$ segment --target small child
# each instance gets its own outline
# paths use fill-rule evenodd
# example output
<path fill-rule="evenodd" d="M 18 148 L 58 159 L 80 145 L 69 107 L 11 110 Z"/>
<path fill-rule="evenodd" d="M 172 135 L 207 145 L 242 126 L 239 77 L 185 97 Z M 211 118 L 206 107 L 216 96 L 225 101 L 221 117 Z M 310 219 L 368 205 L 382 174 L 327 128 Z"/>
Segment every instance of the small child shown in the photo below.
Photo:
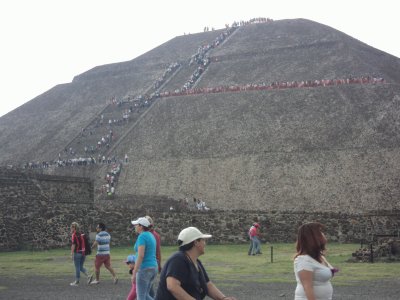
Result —
<path fill-rule="evenodd" d="M 133 275 L 132 274 L 132 272 L 135 266 L 136 256 L 134 255 L 130 255 L 126 258 L 128 259 L 125 261 L 129 269 L 129 274 Z M 136 289 L 136 282 L 133 282 L 132 280 L 132 286 L 130 291 L 127 297 L 127 300 L 136 300 L 137 296 Z"/>

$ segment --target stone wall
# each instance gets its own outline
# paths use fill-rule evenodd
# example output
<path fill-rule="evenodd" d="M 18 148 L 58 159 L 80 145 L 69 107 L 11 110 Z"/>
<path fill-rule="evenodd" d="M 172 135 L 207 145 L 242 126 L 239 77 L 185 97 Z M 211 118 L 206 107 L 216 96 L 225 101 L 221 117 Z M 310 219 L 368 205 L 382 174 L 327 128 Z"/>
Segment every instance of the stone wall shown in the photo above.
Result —
<path fill-rule="evenodd" d="M 65 246 L 69 239 L 69 226 L 72 221 L 89 224 L 87 217 L 93 209 L 93 182 L 85 178 L 51 176 L 0 168 L 0 250 L 43 249 Z"/>
<path fill-rule="evenodd" d="M 400 211 L 378 211 L 360 214 L 342 213 L 330 213 L 322 212 L 318 213 L 300 212 L 256 211 L 233 211 L 213 210 L 206 212 L 179 209 L 169 210 L 170 204 L 157 206 L 154 202 L 150 201 L 145 205 L 140 199 L 133 199 L 129 202 L 122 203 L 117 199 L 112 200 L 103 200 L 96 203 L 95 213 L 91 216 L 95 222 L 104 221 L 111 231 L 114 245 L 132 245 L 135 238 L 131 231 L 130 221 L 141 216 L 150 215 L 155 221 L 156 230 L 160 233 L 163 245 L 176 245 L 176 238 L 182 229 L 189 226 L 196 226 L 202 231 L 214 235 L 209 243 L 216 244 L 244 243 L 248 241 L 247 232 L 252 222 L 257 218 L 262 228 L 264 242 L 295 242 L 297 229 L 304 222 L 318 221 L 326 225 L 326 233 L 329 241 L 345 243 L 352 242 L 356 243 L 372 241 L 375 234 L 392 234 L 398 232 L 400 225 Z M 97 224 L 93 223 L 92 228 Z"/>
<path fill-rule="evenodd" d="M 359 242 L 372 240 L 374 235 L 392 234 L 398 232 L 400 227 L 400 211 L 379 211 L 364 213 L 270 211 L 216 210 L 201 212 L 179 206 L 177 201 L 168 197 L 130 196 L 119 197 L 94 201 L 93 192 L 93 181 L 86 178 L 53 176 L 25 172 L 0 168 L 0 251 L 44 249 L 68 246 L 70 241 L 69 225 L 72 221 L 76 221 L 82 225 L 85 231 L 93 233 L 98 222 L 104 222 L 111 232 L 113 245 L 132 246 L 136 238 L 132 233 L 130 221 L 141 216 L 149 215 L 154 218 L 156 229 L 161 235 L 163 245 L 176 245 L 176 238 L 182 229 L 189 226 L 196 226 L 202 231 L 213 235 L 210 244 L 247 243 L 247 232 L 250 225 L 257 219 L 262 226 L 263 242 L 295 242 L 297 227 L 304 222 L 318 221 L 326 225 L 326 233 L 329 241 L 340 242 Z"/>

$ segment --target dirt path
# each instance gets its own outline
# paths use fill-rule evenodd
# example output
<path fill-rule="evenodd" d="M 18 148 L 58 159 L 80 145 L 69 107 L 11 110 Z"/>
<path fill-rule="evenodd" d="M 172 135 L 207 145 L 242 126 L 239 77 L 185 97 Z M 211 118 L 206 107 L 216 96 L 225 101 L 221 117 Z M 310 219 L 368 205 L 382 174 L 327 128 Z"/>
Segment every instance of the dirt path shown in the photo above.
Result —
<path fill-rule="evenodd" d="M 11 278 L 0 278 L 0 299 L 4 299 L 21 300 L 25 299 L 34 300 L 53 299 L 58 300 L 77 299 L 81 300 L 90 299 L 125 299 L 130 289 L 130 283 L 128 279 L 121 279 L 115 286 L 110 278 L 102 281 L 99 285 L 93 286 L 82 284 L 78 287 L 69 287 L 71 276 L 66 276 L 54 278 L 49 278 L 36 276 L 15 279 Z M 242 284 L 238 282 L 234 283 L 230 282 L 215 282 L 225 294 L 235 296 L 239 300 L 282 299 L 293 299 L 294 295 L 295 283 L 250 283 Z M 383 281 L 366 282 L 349 286 L 334 286 L 334 299 L 363 300 L 379 300 L 400 299 L 400 279 L 392 279 Z"/>

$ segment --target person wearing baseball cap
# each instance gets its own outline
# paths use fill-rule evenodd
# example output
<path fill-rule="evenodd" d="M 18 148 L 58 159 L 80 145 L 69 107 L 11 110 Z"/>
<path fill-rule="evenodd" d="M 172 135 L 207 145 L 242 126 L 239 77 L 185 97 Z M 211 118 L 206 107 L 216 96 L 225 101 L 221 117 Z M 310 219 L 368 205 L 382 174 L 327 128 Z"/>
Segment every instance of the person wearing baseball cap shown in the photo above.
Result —
<path fill-rule="evenodd" d="M 131 224 L 135 226 L 136 225 L 140 225 L 148 228 L 150 225 L 150 223 L 147 218 L 143 217 L 141 217 L 136 220 L 131 221 Z"/>
<path fill-rule="evenodd" d="M 157 273 L 156 246 L 156 241 L 153 235 L 149 232 L 150 228 L 150 223 L 147 218 L 143 217 L 138 218 L 138 219 L 130 222 L 135 226 L 135 231 L 138 235 L 134 248 L 136 255 L 136 260 L 134 268 L 132 271 L 132 282 L 136 282 L 137 298 L 140 299 L 153 299 L 150 294 Z"/>
<path fill-rule="evenodd" d="M 125 261 L 129 269 L 129 274 L 131 274 L 132 275 L 136 260 L 136 256 L 131 254 L 132 255 L 128 255 L 127 259 Z M 136 282 L 132 282 L 131 289 L 126 299 L 127 300 L 136 300 L 137 298 L 136 286 Z"/>
<path fill-rule="evenodd" d="M 200 230 L 195 227 L 188 227 L 179 232 L 178 239 L 179 251 L 175 253 L 167 260 L 162 269 L 160 276 L 160 280 L 155 299 L 160 300 L 191 299 L 203 299 L 207 296 L 216 300 L 235 300 L 237 298 L 225 296 L 210 280 L 206 271 L 198 258 L 205 253 L 206 239 L 213 237 L 209 234 L 203 234 Z"/>

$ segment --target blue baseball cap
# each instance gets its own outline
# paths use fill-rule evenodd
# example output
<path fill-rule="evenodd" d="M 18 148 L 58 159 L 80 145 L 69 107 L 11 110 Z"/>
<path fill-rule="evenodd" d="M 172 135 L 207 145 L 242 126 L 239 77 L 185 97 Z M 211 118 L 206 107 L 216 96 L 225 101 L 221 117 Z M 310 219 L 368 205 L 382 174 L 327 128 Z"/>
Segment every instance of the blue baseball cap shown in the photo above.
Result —
<path fill-rule="evenodd" d="M 136 256 L 134 255 L 128 255 L 128 256 L 125 262 L 128 264 L 131 263 L 135 263 L 136 259 Z"/>

